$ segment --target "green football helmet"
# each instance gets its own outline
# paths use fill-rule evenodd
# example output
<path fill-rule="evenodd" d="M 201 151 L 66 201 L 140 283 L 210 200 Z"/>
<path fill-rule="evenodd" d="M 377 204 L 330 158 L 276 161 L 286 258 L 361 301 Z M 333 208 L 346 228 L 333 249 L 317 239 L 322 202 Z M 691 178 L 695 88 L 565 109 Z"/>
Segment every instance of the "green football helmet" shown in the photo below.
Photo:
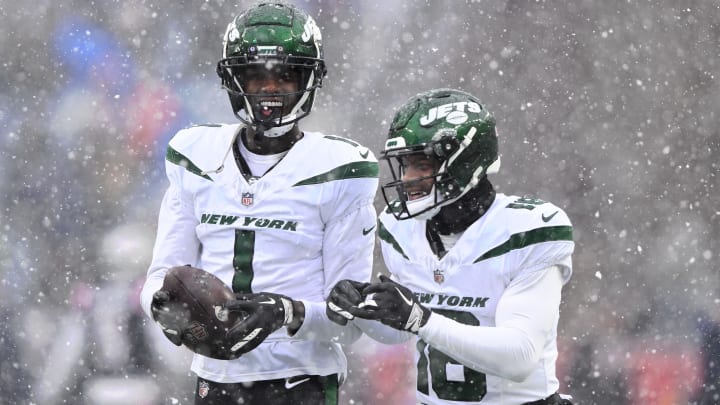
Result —
<path fill-rule="evenodd" d="M 321 33 L 313 18 L 301 10 L 291 5 L 282 3 L 264 3 L 253 7 L 234 18 L 227 28 L 223 42 L 223 58 L 217 63 L 217 73 L 221 79 L 222 86 L 228 93 L 234 114 L 244 123 L 265 129 L 282 127 L 289 128 L 296 122 L 310 113 L 314 101 L 315 91 L 321 84 L 326 72 L 323 54 Z M 245 89 L 248 78 L 263 71 L 271 71 L 280 77 L 298 80 L 298 91 L 293 93 L 271 94 L 260 93 L 250 94 Z"/>
<path fill-rule="evenodd" d="M 381 190 L 390 211 L 399 219 L 415 218 L 428 219 L 436 215 L 442 207 L 458 200 L 477 185 L 484 176 L 499 171 L 498 142 L 494 117 L 477 98 L 465 92 L 451 89 L 437 89 L 418 94 L 403 104 L 394 116 L 384 148 L 381 152 L 381 159 L 387 161 L 392 175 L 392 180 L 382 185 Z M 404 181 L 404 166 L 408 155 L 423 154 L 436 160 L 439 168 L 430 176 Z M 408 189 L 413 189 L 413 184 L 430 179 L 433 181 L 432 191 L 421 198 L 413 199 L 408 198 Z"/>

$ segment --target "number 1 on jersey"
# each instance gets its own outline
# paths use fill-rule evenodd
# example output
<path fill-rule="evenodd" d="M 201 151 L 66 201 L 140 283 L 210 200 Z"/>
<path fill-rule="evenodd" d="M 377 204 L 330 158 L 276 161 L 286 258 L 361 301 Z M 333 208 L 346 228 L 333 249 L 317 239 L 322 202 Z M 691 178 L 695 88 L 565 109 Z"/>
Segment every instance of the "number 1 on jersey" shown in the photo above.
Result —
<path fill-rule="evenodd" d="M 251 293 L 251 284 L 254 276 L 253 263 L 255 240 L 255 231 L 249 230 L 243 230 L 237 229 L 235 232 L 235 237 L 233 261 L 233 266 L 235 271 L 232 282 L 232 288 L 234 293 Z"/>

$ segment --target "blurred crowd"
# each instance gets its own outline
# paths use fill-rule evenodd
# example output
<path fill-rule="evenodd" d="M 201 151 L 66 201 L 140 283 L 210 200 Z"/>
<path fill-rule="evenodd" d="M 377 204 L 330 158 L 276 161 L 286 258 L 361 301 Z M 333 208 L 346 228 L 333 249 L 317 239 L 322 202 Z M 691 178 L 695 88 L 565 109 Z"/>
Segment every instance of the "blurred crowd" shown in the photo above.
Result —
<path fill-rule="evenodd" d="M 566 288 L 561 317 L 559 369 L 563 387 L 580 404 L 720 404 L 720 302 L 717 255 L 720 250 L 720 213 L 717 209 L 720 137 L 719 122 L 720 5 L 712 0 L 636 2 L 471 1 L 294 0 L 316 18 L 324 34 L 329 75 L 305 127 L 354 138 L 378 151 L 394 108 L 415 92 L 441 86 L 465 89 L 483 98 L 498 120 L 503 167 L 496 178 L 499 191 L 549 199 L 566 209 L 576 228 L 575 276 Z M 166 185 L 163 164 L 166 143 L 177 130 L 196 123 L 235 121 L 215 73 L 223 30 L 233 15 L 253 1 L 208 0 L 203 2 L 40 0 L 27 4 L 0 2 L 2 64 L 0 83 L 0 404 L 187 404 L 189 353 L 170 344 L 140 311 L 138 291 L 151 255 L 157 210 Z M 340 397 L 342 404 L 412 404 L 413 347 L 380 345 L 364 338 L 347 349 L 351 368 Z"/>

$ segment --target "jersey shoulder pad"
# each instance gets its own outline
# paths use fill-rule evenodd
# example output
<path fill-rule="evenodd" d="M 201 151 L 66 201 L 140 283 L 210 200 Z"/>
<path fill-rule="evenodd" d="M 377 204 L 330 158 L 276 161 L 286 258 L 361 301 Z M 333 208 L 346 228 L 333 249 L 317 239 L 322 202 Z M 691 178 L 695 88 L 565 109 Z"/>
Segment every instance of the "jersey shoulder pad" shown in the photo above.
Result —
<path fill-rule="evenodd" d="M 302 156 L 303 165 L 296 174 L 304 178 L 293 185 L 300 186 L 330 182 L 341 180 L 369 178 L 377 181 L 379 174 L 378 162 L 369 150 L 352 141 L 342 138 L 315 133 L 305 133 L 305 140 L 296 144 L 293 149 L 297 148 L 296 156 Z"/>
<path fill-rule="evenodd" d="M 505 223 L 510 233 L 521 232 L 525 232 L 534 229 L 555 226 L 572 227 L 570 220 L 564 210 L 549 202 L 540 199 L 529 197 L 509 196 L 498 194 L 493 208 L 497 212 L 494 216 L 496 221 L 501 223 Z"/>
<path fill-rule="evenodd" d="M 360 161 L 377 162 L 376 157 L 371 150 L 358 142 L 351 139 L 335 135 L 327 135 L 319 133 L 315 133 L 315 135 L 320 137 L 320 141 L 323 145 L 325 150 L 330 154 L 340 159 L 351 161 Z"/>
<path fill-rule="evenodd" d="M 199 176 L 209 179 L 203 170 L 215 169 L 222 164 L 223 155 L 231 146 L 232 140 L 238 129 L 238 124 L 233 125 L 202 125 L 189 127 L 177 132 L 169 142 L 167 148 L 165 158 L 166 162 Z"/>
<path fill-rule="evenodd" d="M 477 242 L 485 247 L 483 251 L 474 261 L 475 263 L 500 256 L 506 256 L 515 265 L 510 267 L 515 271 L 519 269 L 533 269 L 555 263 L 564 263 L 574 248 L 572 224 L 563 210 L 551 203 L 533 198 L 503 195 L 499 193 L 489 211 L 484 222 L 480 221 L 482 239 Z"/>
<path fill-rule="evenodd" d="M 421 222 L 413 219 L 408 219 L 401 221 L 396 218 L 393 214 L 386 209 L 378 217 L 378 228 L 377 235 L 381 242 L 386 244 L 403 257 L 408 260 L 408 254 L 405 250 L 410 248 L 408 241 L 412 241 L 412 234 L 419 231 L 417 225 Z"/>
<path fill-rule="evenodd" d="M 205 124 L 203 125 L 195 125 L 179 130 L 170 140 L 168 146 L 180 152 L 187 152 L 198 145 L 209 144 L 214 140 L 219 140 L 228 136 L 231 137 L 238 128 L 237 124 L 233 125 L 221 124 Z"/>

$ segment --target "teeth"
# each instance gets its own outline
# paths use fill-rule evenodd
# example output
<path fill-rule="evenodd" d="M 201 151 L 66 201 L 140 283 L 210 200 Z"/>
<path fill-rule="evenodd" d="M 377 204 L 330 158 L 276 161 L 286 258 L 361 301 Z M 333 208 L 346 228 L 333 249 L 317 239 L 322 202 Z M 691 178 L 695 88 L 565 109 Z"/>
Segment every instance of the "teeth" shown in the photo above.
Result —
<path fill-rule="evenodd" d="M 280 107 L 282 106 L 282 102 L 278 101 L 264 101 L 259 104 L 264 107 Z"/>

